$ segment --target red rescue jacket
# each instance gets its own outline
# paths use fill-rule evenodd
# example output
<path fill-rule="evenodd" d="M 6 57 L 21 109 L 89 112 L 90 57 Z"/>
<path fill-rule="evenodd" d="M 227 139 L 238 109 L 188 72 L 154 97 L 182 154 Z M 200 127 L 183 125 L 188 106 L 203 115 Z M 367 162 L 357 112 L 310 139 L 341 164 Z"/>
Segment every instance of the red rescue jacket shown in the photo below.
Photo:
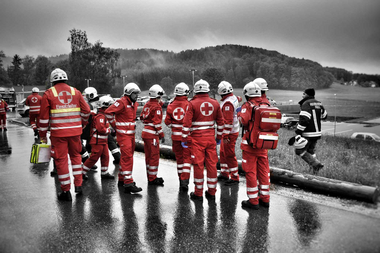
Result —
<path fill-rule="evenodd" d="M 124 96 L 119 99 L 107 109 L 106 108 L 105 114 L 108 120 L 111 125 L 116 131 L 117 138 L 122 138 L 127 135 L 130 136 L 135 136 L 135 131 L 136 125 L 135 123 L 136 119 L 136 115 L 138 104 L 137 102 L 133 103 L 128 96 Z"/>
<path fill-rule="evenodd" d="M 151 98 L 144 106 L 142 111 L 140 115 L 140 119 L 143 123 L 144 124 L 144 128 L 142 132 L 142 138 L 148 139 L 152 139 L 157 137 L 157 135 L 160 139 L 164 137 L 164 134 L 162 128 L 162 104 L 160 104 L 156 98 Z"/>
<path fill-rule="evenodd" d="M 37 93 L 32 93 L 32 94 L 28 96 L 25 102 L 25 105 L 29 106 L 29 114 L 40 114 L 40 112 L 42 97 Z"/>
<path fill-rule="evenodd" d="M 184 142 L 188 142 L 187 138 L 191 133 L 191 137 L 215 136 L 215 122 L 217 126 L 217 139 L 222 139 L 222 137 L 224 126 L 224 120 L 222 112 L 219 104 L 217 100 L 210 98 L 206 92 L 201 94 L 196 94 L 190 102 L 189 107 L 187 111 L 184 119 L 182 133 L 183 131 L 182 140 Z"/>
<path fill-rule="evenodd" d="M 90 144 L 107 144 L 108 142 L 108 135 L 110 132 L 109 123 L 104 113 L 104 109 L 100 108 L 99 107 L 98 114 L 92 113 L 92 120 L 91 137 Z"/>
<path fill-rule="evenodd" d="M 188 110 L 189 102 L 187 98 L 187 96 L 176 96 L 174 100 L 168 105 L 166 113 L 165 121 L 164 121 L 167 126 L 171 128 L 172 132 L 171 136 L 172 140 L 181 141 L 182 139 L 182 132 L 183 122 L 185 115 L 186 111 Z"/>
<path fill-rule="evenodd" d="M 88 118 L 90 114 L 90 109 L 83 97 L 80 91 L 64 83 L 58 83 L 46 90 L 42 98 L 40 117 L 40 136 L 46 139 L 46 133 L 50 124 L 51 137 L 68 137 L 81 135 L 82 131 L 82 127 L 88 123 Z"/>
<path fill-rule="evenodd" d="M 0 115 L 5 115 L 8 110 L 9 112 L 9 109 L 8 104 L 4 101 L 6 100 L 0 99 Z"/>

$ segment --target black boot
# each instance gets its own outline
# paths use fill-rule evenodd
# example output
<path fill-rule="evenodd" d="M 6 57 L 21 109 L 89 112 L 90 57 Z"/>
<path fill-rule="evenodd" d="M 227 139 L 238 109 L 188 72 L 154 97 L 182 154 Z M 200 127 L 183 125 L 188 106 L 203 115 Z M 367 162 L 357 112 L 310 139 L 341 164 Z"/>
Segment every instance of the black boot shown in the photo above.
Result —
<path fill-rule="evenodd" d="M 125 185 L 124 184 L 125 193 L 136 193 L 142 191 L 142 188 L 141 187 L 137 187 L 135 182 L 133 182 L 133 183 Z"/>
<path fill-rule="evenodd" d="M 58 196 L 58 200 L 65 201 L 72 201 L 72 197 L 70 191 L 65 191 L 61 192 Z"/>
<path fill-rule="evenodd" d="M 82 186 L 75 186 L 75 193 L 79 195 L 83 193 Z"/>
<path fill-rule="evenodd" d="M 189 191 L 188 190 L 188 188 L 189 180 L 180 180 L 180 191 L 185 192 Z"/>
<path fill-rule="evenodd" d="M 247 208 L 255 210 L 258 210 L 259 208 L 259 204 L 255 205 L 251 203 L 250 202 L 249 200 L 245 200 L 241 202 L 242 208 Z"/>
<path fill-rule="evenodd" d="M 103 179 L 114 179 L 115 177 L 109 173 L 107 172 L 106 174 L 102 174 L 101 177 Z"/>
<path fill-rule="evenodd" d="M 148 185 L 159 185 L 163 186 L 164 185 L 164 181 L 163 178 L 158 177 L 156 178 L 152 181 L 150 181 L 149 180 Z"/>

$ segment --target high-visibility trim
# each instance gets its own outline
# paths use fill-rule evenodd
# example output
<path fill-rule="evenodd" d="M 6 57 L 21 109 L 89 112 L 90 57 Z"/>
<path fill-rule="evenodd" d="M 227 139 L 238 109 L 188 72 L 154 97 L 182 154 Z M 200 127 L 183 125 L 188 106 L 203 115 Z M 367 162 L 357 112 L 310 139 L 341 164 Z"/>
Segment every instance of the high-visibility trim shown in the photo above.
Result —
<path fill-rule="evenodd" d="M 70 176 L 69 172 L 68 174 L 58 175 L 59 180 L 60 179 L 70 177 Z"/>
<path fill-rule="evenodd" d="M 49 115 L 53 118 L 54 117 L 60 117 L 75 116 L 79 116 L 80 114 L 80 112 L 68 112 L 66 113 L 58 113 Z"/>
<path fill-rule="evenodd" d="M 81 118 L 74 118 L 72 119 L 62 119 L 52 120 L 50 121 L 52 124 L 63 123 L 78 122 L 81 122 Z"/>
<path fill-rule="evenodd" d="M 39 120 L 40 124 L 47 124 L 49 121 L 49 119 L 41 119 Z"/>
<path fill-rule="evenodd" d="M 269 189 L 269 185 L 260 185 L 260 188 L 263 189 Z"/>
<path fill-rule="evenodd" d="M 259 139 L 272 140 L 278 140 L 278 136 L 263 135 L 259 135 Z"/>
<path fill-rule="evenodd" d="M 311 114 L 309 112 L 305 111 L 301 111 L 299 115 L 300 116 L 304 116 L 310 119 L 311 118 Z"/>
<path fill-rule="evenodd" d="M 207 178 L 207 181 L 210 182 L 217 182 L 217 178 Z"/>
<path fill-rule="evenodd" d="M 100 139 L 108 139 L 108 136 L 101 135 L 93 134 L 93 137 Z"/>
<path fill-rule="evenodd" d="M 116 129 L 116 133 L 117 132 L 125 134 L 134 134 L 135 132 L 135 130 L 126 130 L 128 131 L 120 129 Z"/>
<path fill-rule="evenodd" d="M 214 121 L 196 121 L 191 123 L 193 124 L 191 125 L 195 126 L 199 125 L 200 126 L 209 125 L 213 124 L 212 125 L 216 122 Z"/>
<path fill-rule="evenodd" d="M 248 194 L 248 198 L 252 199 L 253 198 L 257 198 L 258 197 L 258 193 L 254 194 Z"/>
<path fill-rule="evenodd" d="M 77 128 L 82 128 L 82 125 L 78 125 L 76 126 L 62 127 L 51 127 L 51 130 L 60 130 L 64 129 Z"/>
<path fill-rule="evenodd" d="M 156 131 L 151 130 L 147 129 L 146 130 L 144 127 L 143 132 L 145 132 L 157 135 Z"/>
<path fill-rule="evenodd" d="M 171 127 L 178 127 L 182 128 L 184 126 L 181 124 L 171 124 Z"/>
<path fill-rule="evenodd" d="M 116 126 L 133 126 L 136 124 L 133 122 L 116 122 Z"/>
<path fill-rule="evenodd" d="M 247 187 L 247 191 L 251 192 L 254 191 L 258 191 L 258 187 Z"/>
<path fill-rule="evenodd" d="M 73 108 L 57 109 L 53 109 L 49 111 L 52 113 L 61 113 L 76 112 L 80 112 L 81 110 L 82 109 L 78 107 L 77 108 Z M 79 113 L 78 114 L 79 116 Z"/>
<path fill-rule="evenodd" d="M 203 183 L 204 181 L 204 179 L 194 179 L 194 182 L 197 183 Z"/>
<path fill-rule="evenodd" d="M 281 123 L 281 119 L 273 118 L 262 118 L 262 122 L 275 123 Z"/>

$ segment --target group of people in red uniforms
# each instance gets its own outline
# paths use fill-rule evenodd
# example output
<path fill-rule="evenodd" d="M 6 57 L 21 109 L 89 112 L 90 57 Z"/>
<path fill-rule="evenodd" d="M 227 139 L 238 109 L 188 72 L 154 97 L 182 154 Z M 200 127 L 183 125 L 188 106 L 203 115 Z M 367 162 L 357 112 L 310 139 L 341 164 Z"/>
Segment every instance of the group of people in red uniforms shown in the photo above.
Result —
<path fill-rule="evenodd" d="M 137 117 L 143 122 L 142 138 L 144 142 L 146 169 L 148 185 L 164 185 L 164 179 L 158 176 L 159 169 L 160 143 L 166 142 L 162 126 L 163 114 L 161 97 L 166 93 L 158 83 L 150 87 L 149 92 L 150 99 L 144 106 L 140 115 L 136 115 L 138 104 L 137 99 L 141 91 L 136 83 L 125 84 L 123 96 L 115 102 L 110 96 L 99 97 L 97 112 L 91 112 L 90 106 L 80 92 L 67 84 L 68 78 L 66 72 L 56 68 L 51 74 L 52 87 L 45 92 L 42 98 L 36 96 L 41 102 L 38 107 L 40 111 L 38 120 L 29 120 L 43 143 L 47 143 L 47 131 L 50 130 L 51 150 L 62 191 L 58 196 L 59 200 L 71 201 L 70 185 L 71 185 L 67 154 L 69 154 L 73 171 L 75 192 L 82 195 L 82 181 L 89 170 L 100 158 L 101 164 L 102 178 L 114 178 L 108 171 L 109 155 L 107 140 L 110 134 L 115 136 L 121 153 L 119 164 L 118 185 L 123 186 L 126 193 L 137 193 L 143 190 L 137 186 L 133 178 L 133 155 L 135 148 L 135 134 Z M 188 192 L 192 164 L 193 170 L 194 190 L 190 194 L 190 198 L 195 201 L 203 201 L 203 192 L 209 201 L 214 201 L 218 182 L 222 180 L 227 187 L 239 184 L 238 164 L 235 153 L 236 142 L 240 132 L 240 125 L 243 125 L 243 140 L 241 146 L 243 153 L 243 168 L 246 174 L 248 200 L 242 202 L 242 207 L 257 209 L 261 205 L 269 208 L 269 174 L 268 151 L 255 149 L 245 143 L 246 130 L 252 121 L 252 106 L 266 100 L 265 92 L 268 88 L 264 79 L 259 78 L 245 85 L 243 92 L 248 102 L 240 106 L 242 98 L 233 94 L 233 87 L 228 81 L 222 81 L 218 87 L 218 93 L 221 97 L 220 102 L 209 96 L 210 86 L 206 80 L 198 80 L 193 87 L 194 97 L 189 100 L 190 88 L 184 83 L 177 84 L 174 89 L 174 98 L 167 107 L 164 123 L 171 128 L 172 147 L 176 157 L 180 192 Z M 82 129 L 90 123 L 90 135 L 91 157 L 82 164 L 81 157 L 82 144 L 81 139 Z M 221 170 L 218 177 L 217 166 L 218 158 L 217 145 L 220 145 L 220 164 Z M 204 192 L 204 180 L 207 184 L 207 188 Z M 88 123 L 90 115 L 92 119 Z"/>

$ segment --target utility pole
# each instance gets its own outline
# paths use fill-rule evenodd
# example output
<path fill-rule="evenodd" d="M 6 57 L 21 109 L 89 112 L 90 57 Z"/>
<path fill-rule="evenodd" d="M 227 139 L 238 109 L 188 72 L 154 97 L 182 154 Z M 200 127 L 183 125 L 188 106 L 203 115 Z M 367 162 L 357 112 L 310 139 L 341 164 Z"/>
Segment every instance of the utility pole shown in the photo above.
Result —
<path fill-rule="evenodd" d="M 336 102 L 336 98 L 337 94 L 334 94 L 334 105 L 335 103 L 334 110 L 335 110 L 334 115 L 335 113 L 334 120 L 334 136 L 335 138 L 336 128 L 336 120 L 337 114 L 336 116 L 337 110 L 336 109 L 337 105 Z"/>
<path fill-rule="evenodd" d="M 87 87 L 89 87 L 89 82 L 90 84 L 91 79 L 85 79 L 87 82 Z"/>
<path fill-rule="evenodd" d="M 195 71 L 198 71 L 196 69 L 192 69 L 190 70 L 192 73 L 192 84 L 194 88 L 194 77 Z"/>

